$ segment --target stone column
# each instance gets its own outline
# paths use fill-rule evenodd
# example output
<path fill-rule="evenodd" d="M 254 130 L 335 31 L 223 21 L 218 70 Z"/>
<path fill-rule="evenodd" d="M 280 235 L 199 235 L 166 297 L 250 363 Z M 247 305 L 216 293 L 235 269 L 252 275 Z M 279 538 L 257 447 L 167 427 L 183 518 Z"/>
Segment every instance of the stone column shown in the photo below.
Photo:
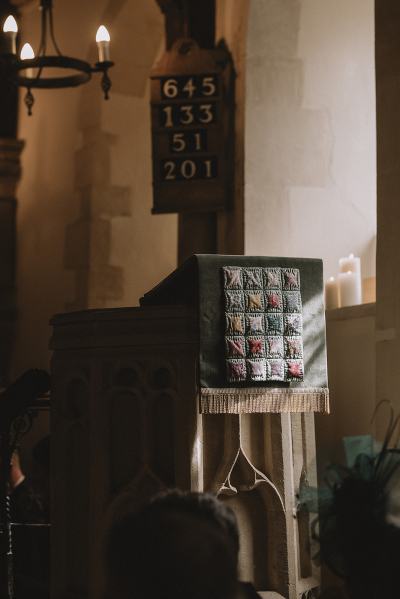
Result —
<path fill-rule="evenodd" d="M 111 155 L 113 136 L 102 131 L 99 127 L 83 131 L 83 147 L 76 152 L 75 188 L 80 200 L 80 213 L 77 220 L 67 226 L 64 258 L 66 268 L 73 271 L 75 275 L 75 295 L 74 300 L 66 305 L 66 309 L 71 311 L 91 307 L 103 307 L 109 301 L 121 301 L 123 297 L 123 268 L 110 264 L 112 240 L 112 219 L 117 216 L 128 216 L 130 212 L 129 188 L 111 184 Z M 91 89 L 87 93 L 93 94 Z"/>
<path fill-rule="evenodd" d="M 16 265 L 16 188 L 21 175 L 20 155 L 24 146 L 24 142 L 16 139 L 0 138 L 0 388 L 8 383 L 10 361 L 13 343 L 16 318 L 16 289 L 15 285 Z"/>

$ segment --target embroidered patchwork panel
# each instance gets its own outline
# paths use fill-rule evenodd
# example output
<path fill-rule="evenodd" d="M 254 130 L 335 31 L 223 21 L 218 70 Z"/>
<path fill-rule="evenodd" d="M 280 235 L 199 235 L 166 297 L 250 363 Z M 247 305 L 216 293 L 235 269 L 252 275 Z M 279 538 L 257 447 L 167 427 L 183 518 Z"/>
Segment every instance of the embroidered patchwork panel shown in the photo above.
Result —
<path fill-rule="evenodd" d="M 283 382 L 302 381 L 304 376 L 302 326 L 302 307 L 299 270 L 294 268 L 268 267 L 233 267 L 223 267 L 225 314 L 225 342 L 227 377 L 228 382 L 257 381 L 279 381 Z"/>

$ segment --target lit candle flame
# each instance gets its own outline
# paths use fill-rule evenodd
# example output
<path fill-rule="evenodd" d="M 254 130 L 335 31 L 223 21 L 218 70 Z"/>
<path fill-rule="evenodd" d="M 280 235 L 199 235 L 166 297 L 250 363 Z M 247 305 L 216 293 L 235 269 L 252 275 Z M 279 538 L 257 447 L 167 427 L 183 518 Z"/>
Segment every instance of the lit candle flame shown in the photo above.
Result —
<path fill-rule="evenodd" d="M 107 29 L 104 25 L 101 25 L 98 29 L 96 35 L 96 42 L 110 42 L 110 35 Z"/>
<path fill-rule="evenodd" d="M 8 32 L 18 33 L 18 26 L 14 16 L 10 15 L 9 15 L 5 21 L 3 27 L 3 32 L 7 33 Z"/>
<path fill-rule="evenodd" d="M 21 60 L 34 59 L 35 55 L 34 51 L 32 47 L 29 43 L 25 43 L 22 48 L 21 50 L 20 57 Z"/>

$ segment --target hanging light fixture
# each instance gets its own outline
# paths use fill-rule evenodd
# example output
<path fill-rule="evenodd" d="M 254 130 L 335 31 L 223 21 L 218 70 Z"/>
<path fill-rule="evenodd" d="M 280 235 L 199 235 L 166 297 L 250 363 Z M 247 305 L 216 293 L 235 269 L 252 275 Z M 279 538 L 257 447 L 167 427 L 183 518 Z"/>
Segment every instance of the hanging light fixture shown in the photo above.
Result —
<path fill-rule="evenodd" d="M 19 59 L 17 55 L 17 45 L 16 41 L 18 30 L 17 22 L 12 15 L 8 16 L 3 25 L 3 30 L 5 53 L 14 72 L 13 79 L 18 86 L 26 88 L 25 103 L 30 116 L 34 102 L 32 89 L 39 88 L 53 89 L 60 88 L 76 87 L 89 81 L 93 73 L 102 73 L 101 85 L 105 99 L 109 99 L 109 91 L 111 87 L 111 81 L 108 75 L 108 70 L 114 64 L 110 59 L 110 36 L 105 26 L 101 25 L 98 29 L 96 36 L 99 59 L 94 66 L 83 60 L 66 56 L 61 52 L 55 38 L 53 19 L 53 0 L 40 0 L 41 22 L 41 36 L 38 50 L 36 56 L 31 45 L 27 42 L 23 45 Z M 50 76 L 51 69 L 69 70 L 68 74 L 60 76 Z M 52 53 L 48 55 L 49 40 L 53 47 Z"/>

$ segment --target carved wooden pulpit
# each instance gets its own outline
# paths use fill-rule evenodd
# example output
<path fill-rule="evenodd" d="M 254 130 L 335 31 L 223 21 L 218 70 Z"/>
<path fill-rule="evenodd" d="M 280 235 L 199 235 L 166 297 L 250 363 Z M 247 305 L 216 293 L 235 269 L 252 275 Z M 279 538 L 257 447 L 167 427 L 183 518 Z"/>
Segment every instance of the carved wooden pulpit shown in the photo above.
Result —
<path fill-rule="evenodd" d="M 311 597 L 319 582 L 319 573 L 312 561 L 310 521 L 307 513 L 298 511 L 296 497 L 300 484 L 317 486 L 313 413 L 301 410 L 262 412 L 225 409 L 225 413 L 210 413 L 200 401 L 199 374 L 199 355 L 203 350 L 198 307 L 185 300 L 181 305 L 173 305 L 174 293 L 166 288 L 171 305 L 151 305 L 160 294 L 150 294 L 139 308 L 93 310 L 59 315 L 53 318 L 52 359 L 53 395 L 52 407 L 53 495 L 52 581 L 54 597 L 101 597 L 104 588 L 103 539 L 112 521 L 159 490 L 174 487 L 190 490 L 214 492 L 236 512 L 240 530 L 240 577 L 252 581 L 261 594 L 272 591 L 288 599 Z M 265 389 L 267 398 L 274 388 L 286 393 L 298 383 L 272 381 L 257 382 L 253 389 Z M 309 303 L 306 290 L 302 288 L 304 329 L 306 334 Z M 304 338 L 304 372 L 312 366 L 307 339 Z M 244 257 L 219 257 L 240 268 Z M 239 385 L 231 381 L 226 383 L 228 388 L 252 388 L 252 380 Z M 306 265 L 299 270 L 306 277 Z M 268 350 L 266 346 L 267 375 L 268 371 Z"/>

